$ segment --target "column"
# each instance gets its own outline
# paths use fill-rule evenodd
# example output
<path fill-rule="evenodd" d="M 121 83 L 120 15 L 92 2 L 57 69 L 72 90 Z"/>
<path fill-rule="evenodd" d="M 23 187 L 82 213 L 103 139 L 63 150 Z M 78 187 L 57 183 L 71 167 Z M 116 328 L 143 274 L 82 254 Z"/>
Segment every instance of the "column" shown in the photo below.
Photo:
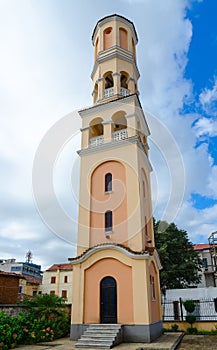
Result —
<path fill-rule="evenodd" d="M 112 140 L 112 127 L 113 121 L 111 120 L 106 121 L 102 122 L 104 130 L 104 143 L 109 142 L 113 141 Z"/>
<path fill-rule="evenodd" d="M 120 93 L 120 80 L 121 74 L 117 72 L 116 72 L 112 74 L 113 78 L 114 86 L 114 95 L 119 95 Z"/>

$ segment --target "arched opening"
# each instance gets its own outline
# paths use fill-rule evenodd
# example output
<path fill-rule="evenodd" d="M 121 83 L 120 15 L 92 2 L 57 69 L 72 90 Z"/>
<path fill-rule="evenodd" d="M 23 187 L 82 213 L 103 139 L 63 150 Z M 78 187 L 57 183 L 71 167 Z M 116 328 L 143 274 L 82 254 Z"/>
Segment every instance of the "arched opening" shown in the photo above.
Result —
<path fill-rule="evenodd" d="M 129 95 L 128 84 L 129 75 L 125 72 L 120 72 L 121 74 L 120 81 L 121 85 L 120 92 L 122 96 L 127 96 Z"/>
<path fill-rule="evenodd" d="M 103 34 L 104 40 L 104 50 L 105 50 L 111 47 L 112 45 L 112 27 L 108 27 L 110 28 L 105 29 Z"/>
<path fill-rule="evenodd" d="M 103 127 L 102 123 L 103 119 L 101 118 L 96 118 L 92 120 L 89 125 L 90 126 L 89 131 L 89 141 L 91 146 L 97 146 L 103 143 L 104 138 L 103 137 Z"/>
<path fill-rule="evenodd" d="M 116 281 L 113 277 L 109 276 L 107 276 L 102 279 L 100 283 L 100 322 L 105 324 L 110 323 L 117 323 L 117 285 Z"/>
<path fill-rule="evenodd" d="M 127 30 L 126 30 L 123 28 L 119 28 L 119 33 L 120 47 L 126 50 L 128 50 L 128 34 Z"/>
<path fill-rule="evenodd" d="M 105 192 L 111 192 L 112 190 L 112 175 L 111 173 L 107 173 L 105 176 Z"/>
<path fill-rule="evenodd" d="M 104 79 L 104 98 L 108 98 L 114 95 L 114 82 L 112 74 L 112 72 L 109 72 L 105 73 L 103 77 Z"/>
<path fill-rule="evenodd" d="M 125 116 L 127 114 L 123 111 L 119 111 L 112 116 L 113 126 L 113 132 L 112 134 L 115 141 L 121 140 L 127 138 L 127 120 Z"/>
<path fill-rule="evenodd" d="M 108 210 L 110 211 L 105 212 L 105 231 L 106 233 L 111 232 L 112 232 L 113 226 L 113 215 L 112 211 Z"/>

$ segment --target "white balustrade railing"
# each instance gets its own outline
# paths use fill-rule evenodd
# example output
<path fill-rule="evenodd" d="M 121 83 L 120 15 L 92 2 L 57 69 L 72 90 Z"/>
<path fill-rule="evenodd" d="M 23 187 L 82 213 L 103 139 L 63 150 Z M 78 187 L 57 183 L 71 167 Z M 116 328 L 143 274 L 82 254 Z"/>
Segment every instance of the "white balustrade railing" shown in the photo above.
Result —
<path fill-rule="evenodd" d="M 113 139 L 115 141 L 117 141 L 125 139 L 128 137 L 127 134 L 127 129 L 121 129 L 123 130 L 116 131 L 112 133 Z"/>
<path fill-rule="evenodd" d="M 90 138 L 90 146 L 93 147 L 98 146 L 104 143 L 104 137 L 102 134 L 101 136 L 97 136 L 97 137 Z"/>
<path fill-rule="evenodd" d="M 131 91 L 125 88 L 121 87 L 120 90 L 120 92 L 121 96 L 126 97 L 124 96 L 129 96 L 130 92 Z"/>
<path fill-rule="evenodd" d="M 110 88 L 108 88 L 104 90 L 104 98 L 108 98 L 114 96 L 114 88 L 112 87 Z"/>

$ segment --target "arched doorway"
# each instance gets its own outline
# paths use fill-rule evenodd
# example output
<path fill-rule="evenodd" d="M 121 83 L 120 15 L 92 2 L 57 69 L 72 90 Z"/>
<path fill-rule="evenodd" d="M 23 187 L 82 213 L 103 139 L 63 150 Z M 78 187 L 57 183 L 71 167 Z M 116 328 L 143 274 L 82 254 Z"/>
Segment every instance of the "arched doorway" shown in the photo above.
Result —
<path fill-rule="evenodd" d="M 100 322 L 103 323 L 117 323 L 117 285 L 115 279 L 109 276 L 102 279 L 100 285 Z"/>

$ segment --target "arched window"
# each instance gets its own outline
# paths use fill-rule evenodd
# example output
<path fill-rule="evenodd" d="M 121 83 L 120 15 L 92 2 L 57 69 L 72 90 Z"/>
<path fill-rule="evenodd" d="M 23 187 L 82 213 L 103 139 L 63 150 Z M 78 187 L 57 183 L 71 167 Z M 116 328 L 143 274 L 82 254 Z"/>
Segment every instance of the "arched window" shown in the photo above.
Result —
<path fill-rule="evenodd" d="M 107 173 L 105 176 L 105 192 L 111 192 L 112 190 L 112 175 L 111 173 Z"/>
<path fill-rule="evenodd" d="M 107 211 L 105 214 L 105 232 L 112 232 L 113 223 L 111 222 L 113 221 L 112 218 L 112 211 Z"/>
<path fill-rule="evenodd" d="M 104 50 L 105 50 L 112 46 L 112 28 L 110 27 L 104 30 Z"/>
<path fill-rule="evenodd" d="M 120 47 L 125 49 L 128 50 L 128 34 L 126 30 L 124 28 L 120 28 L 119 30 L 120 42 Z"/>

